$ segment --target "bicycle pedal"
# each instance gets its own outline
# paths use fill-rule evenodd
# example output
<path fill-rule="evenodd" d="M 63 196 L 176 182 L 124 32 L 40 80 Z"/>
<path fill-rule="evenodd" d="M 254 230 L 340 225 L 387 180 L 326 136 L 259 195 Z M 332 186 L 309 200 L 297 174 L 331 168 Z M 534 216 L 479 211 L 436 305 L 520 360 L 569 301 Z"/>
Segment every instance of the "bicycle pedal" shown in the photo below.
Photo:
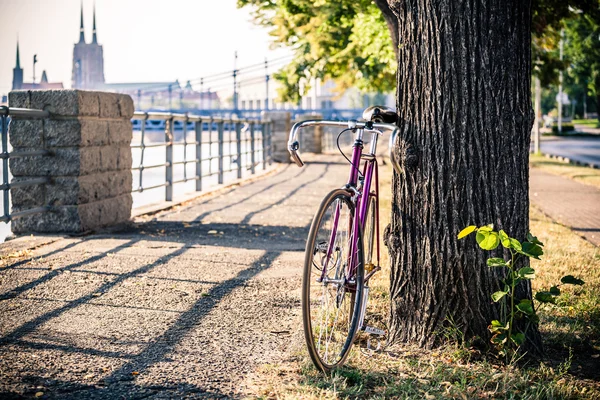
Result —
<path fill-rule="evenodd" d="M 367 326 L 365 326 L 363 330 L 367 333 L 375 335 L 384 336 L 386 335 L 386 332 L 384 330 L 373 327 Z"/>

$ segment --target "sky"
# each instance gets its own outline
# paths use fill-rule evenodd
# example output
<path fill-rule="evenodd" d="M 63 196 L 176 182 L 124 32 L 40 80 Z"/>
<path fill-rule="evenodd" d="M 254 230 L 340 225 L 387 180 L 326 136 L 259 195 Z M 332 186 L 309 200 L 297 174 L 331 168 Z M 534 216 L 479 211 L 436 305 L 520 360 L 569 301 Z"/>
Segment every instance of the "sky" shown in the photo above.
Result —
<path fill-rule="evenodd" d="M 289 50 L 280 48 L 273 51 L 267 29 L 253 24 L 249 8 L 237 9 L 235 0 L 95 0 L 98 41 L 104 48 L 104 69 L 106 83 L 169 81 L 177 79 L 181 82 L 234 69 L 234 52 L 238 51 L 237 68 L 264 62 L 265 58 L 276 59 L 289 56 Z M 73 44 L 79 40 L 80 8 L 83 3 L 86 42 L 91 42 L 94 0 L 0 0 L 0 45 L 4 52 L 0 60 L 0 95 L 11 90 L 17 38 L 20 44 L 21 66 L 24 70 L 25 82 L 31 82 L 33 74 L 32 58 L 37 53 L 36 82 L 40 79 L 42 70 L 46 70 L 50 82 L 62 82 L 67 88 L 71 86 Z"/>

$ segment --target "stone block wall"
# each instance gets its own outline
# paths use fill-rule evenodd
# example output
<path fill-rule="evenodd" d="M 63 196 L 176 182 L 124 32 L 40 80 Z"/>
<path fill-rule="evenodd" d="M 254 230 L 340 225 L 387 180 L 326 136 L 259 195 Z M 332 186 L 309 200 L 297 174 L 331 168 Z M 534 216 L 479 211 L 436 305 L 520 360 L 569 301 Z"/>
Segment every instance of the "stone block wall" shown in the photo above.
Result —
<path fill-rule="evenodd" d="M 290 163 L 291 159 L 287 149 L 287 143 L 291 127 L 291 113 L 288 111 L 263 111 L 261 114 L 261 119 L 270 120 L 273 122 L 271 134 L 272 134 L 271 143 L 272 148 L 271 148 L 273 160 L 276 162 L 285 163 Z"/>
<path fill-rule="evenodd" d="M 313 127 L 308 127 L 300 129 L 299 136 L 300 152 L 305 152 L 318 154 L 322 153 L 322 135 L 323 129 L 319 126 L 315 126 Z M 323 116 L 319 114 L 303 114 L 298 117 L 295 122 L 299 122 L 309 120 L 322 120 Z"/>
<path fill-rule="evenodd" d="M 49 118 L 40 120 L 12 118 L 9 128 L 9 138 L 14 151 L 27 151 L 45 149 L 51 153 L 47 156 L 10 159 L 10 170 L 15 181 L 38 177 L 50 177 L 50 184 L 11 189 L 13 212 L 46 205 L 51 207 L 50 211 L 17 219 L 12 222 L 12 232 L 17 233 L 44 232 L 51 233 L 84 232 L 128 221 L 131 215 L 132 197 L 132 158 L 131 147 L 132 131 L 131 120 L 134 110 L 133 102 L 130 96 L 110 93 L 75 90 L 50 90 L 46 91 L 14 91 L 9 94 L 9 107 L 49 110 L 51 114 Z"/>

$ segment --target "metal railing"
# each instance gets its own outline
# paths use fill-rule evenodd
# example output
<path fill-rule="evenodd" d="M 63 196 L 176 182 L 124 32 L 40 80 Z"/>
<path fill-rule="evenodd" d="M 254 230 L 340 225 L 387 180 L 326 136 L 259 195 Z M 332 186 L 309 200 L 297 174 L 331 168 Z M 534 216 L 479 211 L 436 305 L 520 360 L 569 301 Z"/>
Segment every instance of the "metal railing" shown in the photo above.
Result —
<path fill-rule="evenodd" d="M 8 127 L 9 117 L 17 118 L 22 117 L 30 119 L 33 118 L 45 118 L 49 116 L 49 112 L 44 110 L 14 108 L 10 108 L 5 106 L 0 106 L 0 119 L 2 134 L 2 144 L 0 158 L 2 161 L 2 180 L 0 186 L 2 191 L 3 209 L 3 215 L 0 215 L 0 222 L 7 222 L 24 216 L 47 211 L 51 207 L 47 206 L 43 206 L 11 213 L 10 210 L 10 189 L 14 188 L 25 187 L 49 183 L 49 178 L 45 177 L 35 178 L 13 182 L 9 182 L 9 159 L 13 159 L 29 157 L 47 156 L 51 154 L 47 150 L 25 151 L 10 151 L 9 147 L 8 132 Z"/>
<path fill-rule="evenodd" d="M 237 119 L 233 118 L 227 119 L 215 117 L 183 114 L 152 112 L 136 112 L 132 120 L 134 124 L 134 138 L 132 142 L 134 183 L 133 193 L 165 187 L 165 201 L 172 201 L 174 185 L 195 180 L 195 191 L 201 191 L 206 180 L 211 178 L 213 183 L 222 184 L 229 178 L 242 178 L 246 169 L 253 175 L 257 168 L 261 163 L 264 170 L 272 163 L 271 144 L 272 122 L 265 120 Z M 164 132 L 151 129 L 155 125 L 148 122 L 164 122 Z M 155 173 L 149 172 L 164 168 L 164 180 Z M 175 170 L 178 165 L 182 167 L 177 179 Z M 153 150 L 164 146 L 164 153 Z M 188 165 L 194 165 L 193 172 L 188 171 Z M 145 185 L 145 177 L 153 182 Z M 193 140 L 188 137 L 193 130 Z"/>

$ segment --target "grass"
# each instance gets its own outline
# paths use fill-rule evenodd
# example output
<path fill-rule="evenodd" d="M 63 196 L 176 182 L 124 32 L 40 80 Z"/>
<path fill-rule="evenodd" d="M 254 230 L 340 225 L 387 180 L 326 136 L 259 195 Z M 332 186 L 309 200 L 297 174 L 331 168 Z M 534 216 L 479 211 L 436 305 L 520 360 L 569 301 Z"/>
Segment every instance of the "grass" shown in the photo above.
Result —
<path fill-rule="evenodd" d="M 581 119 L 579 120 L 574 120 L 573 119 L 572 124 L 581 125 L 586 125 L 587 127 L 596 128 L 600 128 L 600 122 L 596 119 Z"/>
<path fill-rule="evenodd" d="M 541 155 L 531 154 L 530 157 L 530 166 L 533 168 L 537 168 L 547 172 L 569 178 L 581 183 L 594 186 L 600 188 L 600 169 L 595 169 L 583 166 L 574 165 L 554 159 L 547 158 Z"/>
<path fill-rule="evenodd" d="M 272 399 L 437 399 L 445 398 L 474 399 L 600 399 L 600 385 L 598 377 L 600 346 L 600 255 L 598 248 L 582 239 L 567 228 L 553 222 L 533 207 L 530 212 L 531 230 L 545 245 L 545 254 L 542 260 L 531 263 L 538 273 L 533 282 L 534 290 L 546 289 L 558 282 L 563 275 L 570 273 L 586 281 L 585 286 L 563 288 L 557 306 L 546 306 L 539 309 L 541 321 L 540 326 L 547 354 L 545 359 L 531 362 L 527 365 L 506 366 L 497 362 L 494 357 L 483 354 L 477 350 L 460 344 L 460 330 L 451 327 L 440 333 L 448 339 L 448 344 L 438 349 L 426 350 L 409 346 L 394 345 L 380 352 L 368 352 L 355 347 L 344 367 L 327 376 L 317 372 L 308 358 L 300 331 L 294 338 L 292 355 L 278 363 L 263 365 L 248 381 L 251 398 Z M 371 283 L 369 312 L 377 316 L 385 316 L 388 308 L 389 271 L 386 267 Z M 382 192 L 381 205 L 382 228 L 388 223 L 391 192 Z M 381 188 L 390 188 L 391 170 L 386 165 L 381 172 Z M 390 264 L 384 247 L 382 267 Z"/>

